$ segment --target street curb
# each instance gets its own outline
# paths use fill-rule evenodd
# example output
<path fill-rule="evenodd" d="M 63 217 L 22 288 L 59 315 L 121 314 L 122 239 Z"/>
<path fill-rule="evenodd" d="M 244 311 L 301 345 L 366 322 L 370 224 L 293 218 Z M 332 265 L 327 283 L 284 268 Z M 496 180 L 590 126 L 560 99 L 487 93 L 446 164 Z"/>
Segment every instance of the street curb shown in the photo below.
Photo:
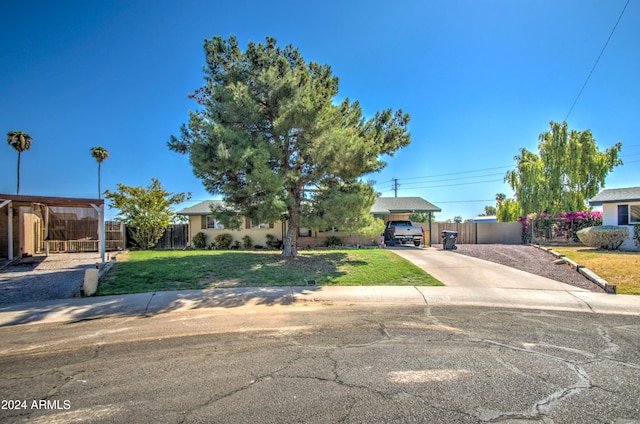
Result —
<path fill-rule="evenodd" d="M 563 255 L 556 252 L 551 248 L 547 248 L 537 244 L 530 244 L 534 247 L 544 251 L 551 254 L 556 257 L 563 260 L 565 263 L 589 280 L 601 287 L 606 293 L 611 294 L 616 294 L 617 292 L 616 285 L 608 282 L 584 266 L 577 263 Z"/>

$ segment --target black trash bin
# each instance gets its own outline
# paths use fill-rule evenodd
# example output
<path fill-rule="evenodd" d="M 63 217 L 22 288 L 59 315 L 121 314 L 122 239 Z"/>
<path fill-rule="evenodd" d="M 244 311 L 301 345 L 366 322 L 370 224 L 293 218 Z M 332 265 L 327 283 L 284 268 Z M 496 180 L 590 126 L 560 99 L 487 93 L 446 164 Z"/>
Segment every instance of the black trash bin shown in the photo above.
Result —
<path fill-rule="evenodd" d="M 457 249 L 456 242 L 458 234 L 458 232 L 457 231 L 445 230 L 446 231 L 442 231 L 441 235 L 443 240 L 443 250 L 455 250 Z"/>

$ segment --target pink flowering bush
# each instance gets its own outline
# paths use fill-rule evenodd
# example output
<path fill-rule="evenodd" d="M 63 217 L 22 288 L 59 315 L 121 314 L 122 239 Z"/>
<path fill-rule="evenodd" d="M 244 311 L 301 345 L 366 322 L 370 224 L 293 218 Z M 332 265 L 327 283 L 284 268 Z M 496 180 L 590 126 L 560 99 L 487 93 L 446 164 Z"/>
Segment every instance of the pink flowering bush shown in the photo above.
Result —
<path fill-rule="evenodd" d="M 575 241 L 579 241 L 576 234 L 580 229 L 602 225 L 602 212 L 596 211 L 580 211 L 578 212 L 565 212 L 553 215 L 546 213 L 535 213 L 520 217 L 517 221 L 522 223 L 522 234 L 523 242 L 532 242 L 532 236 L 536 239 L 563 239 Z"/>

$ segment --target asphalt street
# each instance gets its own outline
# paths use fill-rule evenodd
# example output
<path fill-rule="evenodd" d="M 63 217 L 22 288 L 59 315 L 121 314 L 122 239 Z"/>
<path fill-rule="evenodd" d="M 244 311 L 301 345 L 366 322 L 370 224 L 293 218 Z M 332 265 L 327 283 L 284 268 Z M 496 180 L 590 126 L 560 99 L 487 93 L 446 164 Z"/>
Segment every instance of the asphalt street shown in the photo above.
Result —
<path fill-rule="evenodd" d="M 446 287 L 261 287 L 154 293 L 37 302 L 0 306 L 0 422 L 71 423 L 230 423 L 249 422 L 272 423 L 640 423 L 640 298 L 591 292 L 495 264 L 435 250 L 405 249 L 399 252 L 444 282 Z"/>
<path fill-rule="evenodd" d="M 179 309 L 168 313 L 0 327 L 0 391 L 2 399 L 1 422 L 178 423 L 298 422 L 311 423 L 480 423 L 487 422 L 532 423 L 640 423 L 640 323 L 638 316 L 568 311 L 446 305 L 402 305 L 339 303 L 307 300 L 287 305 L 244 305 L 231 307 Z"/>

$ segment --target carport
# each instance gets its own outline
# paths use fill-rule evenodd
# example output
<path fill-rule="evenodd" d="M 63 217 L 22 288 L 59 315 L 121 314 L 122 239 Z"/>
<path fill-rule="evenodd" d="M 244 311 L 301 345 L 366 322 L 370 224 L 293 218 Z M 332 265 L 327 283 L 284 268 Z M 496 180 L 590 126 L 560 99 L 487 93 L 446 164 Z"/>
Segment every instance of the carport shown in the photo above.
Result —
<path fill-rule="evenodd" d="M 105 236 L 104 213 L 104 199 L 92 199 L 15 195 L 0 194 L 0 231 L 6 234 L 6 239 L 0 236 L 0 256 L 5 256 L 11 261 L 17 255 L 23 255 L 28 242 L 32 242 L 38 231 L 30 220 L 35 219 L 41 219 L 45 222 L 42 227 L 45 255 L 49 255 L 50 208 L 60 207 L 90 209 L 97 213 L 97 226 L 98 248 L 102 262 L 105 263 Z M 1 218 L 6 215 L 6 220 Z"/>
<path fill-rule="evenodd" d="M 385 222 L 393 220 L 409 220 L 409 216 L 414 213 L 427 213 L 429 217 L 428 219 L 429 229 L 429 241 L 428 245 L 431 246 L 432 212 L 441 212 L 440 208 L 420 197 L 378 197 L 372 207 L 371 212 L 375 217 L 381 218 Z M 425 239 L 425 245 L 427 244 Z"/>

